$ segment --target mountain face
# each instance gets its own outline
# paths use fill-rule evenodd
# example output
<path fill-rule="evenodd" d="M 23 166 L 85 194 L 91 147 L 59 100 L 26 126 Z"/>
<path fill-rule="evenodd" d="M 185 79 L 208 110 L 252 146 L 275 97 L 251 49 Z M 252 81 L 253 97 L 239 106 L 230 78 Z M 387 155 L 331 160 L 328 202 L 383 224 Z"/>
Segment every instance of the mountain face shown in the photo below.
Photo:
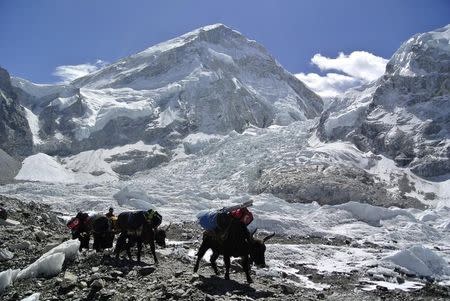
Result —
<path fill-rule="evenodd" d="M 210 134 L 223 134 L 233 131 L 241 132 L 249 126 L 266 127 L 274 124 L 285 125 L 295 121 L 318 117 L 322 110 L 322 100 L 291 74 L 282 68 L 262 46 L 221 24 L 201 28 L 169 41 L 162 43 L 110 65 L 92 74 L 76 80 L 68 85 L 37 85 L 22 79 L 14 79 L 14 85 L 22 91 L 22 102 L 28 107 L 27 115 L 34 125 L 32 127 L 36 150 L 52 154 L 64 155 L 92 149 L 135 143 L 141 141 L 172 147 L 181 138 L 192 132 L 202 132 Z"/>
<path fill-rule="evenodd" d="M 361 150 L 371 150 L 394 159 L 398 165 L 408 167 L 419 176 L 432 177 L 449 174 L 450 168 L 450 24 L 445 27 L 431 32 L 416 35 L 404 43 L 388 62 L 384 76 L 371 84 L 349 91 L 340 99 L 334 102 L 321 118 L 319 129 L 320 136 L 326 140 L 345 139 L 354 142 Z"/>
<path fill-rule="evenodd" d="M 0 149 L 1 149 L 11 156 L 16 157 L 26 156 L 31 154 L 33 145 L 30 129 L 25 114 L 24 108 L 19 104 L 16 93 L 15 93 L 10 80 L 10 76 L 6 70 L 0 67 Z M 3 154 L 0 158 L 4 158 Z"/>

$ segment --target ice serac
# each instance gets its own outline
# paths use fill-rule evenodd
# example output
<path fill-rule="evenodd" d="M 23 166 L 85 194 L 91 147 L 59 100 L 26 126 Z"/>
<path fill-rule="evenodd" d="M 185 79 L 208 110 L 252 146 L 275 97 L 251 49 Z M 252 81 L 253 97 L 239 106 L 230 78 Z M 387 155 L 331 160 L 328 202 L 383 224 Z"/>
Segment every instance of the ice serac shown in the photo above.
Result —
<path fill-rule="evenodd" d="M 393 159 L 401 166 L 408 166 L 418 175 L 425 177 L 443 176 L 450 173 L 450 25 L 430 32 L 415 35 L 400 47 L 387 64 L 385 74 L 378 80 L 366 86 L 348 92 L 340 99 L 334 102 L 322 118 L 319 131 L 322 137 L 328 140 L 345 139 L 353 141 L 360 149 L 373 151 L 384 154 Z"/>
<path fill-rule="evenodd" d="M 40 141 L 38 150 L 45 153 L 62 155 L 88 150 L 130 144 L 142 141 L 148 144 L 158 143 L 167 146 L 190 133 L 201 132 L 209 134 L 221 134 L 233 131 L 241 132 L 250 126 L 265 127 L 275 124 L 282 125 L 319 116 L 322 110 L 322 100 L 295 77 L 284 69 L 260 44 L 221 24 L 215 24 L 198 29 L 120 60 L 93 73 L 76 80 L 69 85 L 53 87 L 33 84 L 21 79 L 15 79 L 14 84 L 29 96 L 30 111 L 39 118 L 37 133 Z"/>

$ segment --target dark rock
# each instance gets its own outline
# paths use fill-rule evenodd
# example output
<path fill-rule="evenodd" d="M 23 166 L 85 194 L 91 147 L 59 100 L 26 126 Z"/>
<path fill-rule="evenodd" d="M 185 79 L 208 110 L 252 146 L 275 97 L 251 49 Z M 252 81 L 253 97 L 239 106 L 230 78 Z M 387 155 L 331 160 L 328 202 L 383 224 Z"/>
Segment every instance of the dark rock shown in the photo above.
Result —
<path fill-rule="evenodd" d="M 155 268 L 151 266 L 147 266 L 140 268 L 138 271 L 139 275 L 144 276 L 146 276 L 152 274 L 155 270 Z"/>
<path fill-rule="evenodd" d="M 0 67 L 0 148 L 12 157 L 19 157 L 31 155 L 33 148 L 33 140 L 30 128 L 26 117 L 24 108 L 20 105 L 16 95 L 13 90 L 8 72 L 4 69 Z"/>
<path fill-rule="evenodd" d="M 316 295 L 317 299 L 325 299 L 325 294 L 323 293 L 319 293 Z"/>
<path fill-rule="evenodd" d="M 97 279 L 93 281 L 90 286 L 91 286 L 92 290 L 98 290 L 102 289 L 105 285 L 105 283 L 103 279 Z"/>
<path fill-rule="evenodd" d="M 295 289 L 291 286 L 284 284 L 280 284 L 280 287 L 283 294 L 292 295 L 290 294 L 295 294 Z"/>

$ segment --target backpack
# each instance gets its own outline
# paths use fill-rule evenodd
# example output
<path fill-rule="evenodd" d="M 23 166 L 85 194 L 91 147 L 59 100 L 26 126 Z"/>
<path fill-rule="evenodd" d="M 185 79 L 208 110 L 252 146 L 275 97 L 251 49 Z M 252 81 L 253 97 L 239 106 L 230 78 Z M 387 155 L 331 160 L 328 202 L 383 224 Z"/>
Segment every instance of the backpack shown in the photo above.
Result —
<path fill-rule="evenodd" d="M 243 208 L 237 209 L 233 211 L 230 213 L 234 218 L 238 219 L 243 223 L 248 226 L 253 220 L 253 214 L 245 207 Z"/>
<path fill-rule="evenodd" d="M 217 222 L 217 218 L 218 212 L 216 211 L 201 211 L 197 216 L 199 223 L 203 229 L 208 230 L 213 230 L 218 226 Z"/>

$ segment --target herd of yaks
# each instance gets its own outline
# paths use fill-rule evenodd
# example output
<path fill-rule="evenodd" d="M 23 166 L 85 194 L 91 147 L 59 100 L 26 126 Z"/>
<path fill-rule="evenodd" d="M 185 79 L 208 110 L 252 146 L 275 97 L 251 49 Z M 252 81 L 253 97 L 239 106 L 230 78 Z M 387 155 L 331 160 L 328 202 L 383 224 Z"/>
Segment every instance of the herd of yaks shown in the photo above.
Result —
<path fill-rule="evenodd" d="M 90 216 L 86 213 L 80 212 L 66 224 L 72 231 L 72 239 L 80 239 L 80 251 L 84 248 L 89 249 L 89 242 L 92 234 L 94 240 L 93 247 L 97 252 L 107 248 L 112 248 L 115 235 L 119 233 L 114 252 L 117 260 L 122 251 L 126 250 L 129 260 L 132 261 L 131 247 L 137 243 L 137 260 L 140 262 L 143 243 L 149 244 L 155 263 L 158 263 L 155 248 L 155 243 L 162 247 L 166 247 L 166 235 L 171 225 L 165 228 L 159 227 L 162 221 L 161 215 L 156 211 L 151 209 L 147 211 L 136 211 L 122 212 L 118 216 L 98 214 Z M 197 258 L 194 268 L 194 272 L 198 271 L 200 261 L 208 249 L 212 250 L 210 262 L 215 274 L 219 275 L 216 263 L 219 255 L 223 255 L 225 266 L 225 279 L 229 279 L 230 257 L 242 257 L 242 266 L 247 278 L 247 282 L 251 283 L 250 266 L 254 263 L 258 266 L 265 266 L 265 253 L 266 249 L 265 242 L 274 236 L 274 233 L 262 239 L 255 238 L 256 228 L 251 234 L 245 225 L 231 215 L 226 215 L 223 222 L 225 226 L 222 231 L 204 231 L 203 239 L 197 254 Z"/>

